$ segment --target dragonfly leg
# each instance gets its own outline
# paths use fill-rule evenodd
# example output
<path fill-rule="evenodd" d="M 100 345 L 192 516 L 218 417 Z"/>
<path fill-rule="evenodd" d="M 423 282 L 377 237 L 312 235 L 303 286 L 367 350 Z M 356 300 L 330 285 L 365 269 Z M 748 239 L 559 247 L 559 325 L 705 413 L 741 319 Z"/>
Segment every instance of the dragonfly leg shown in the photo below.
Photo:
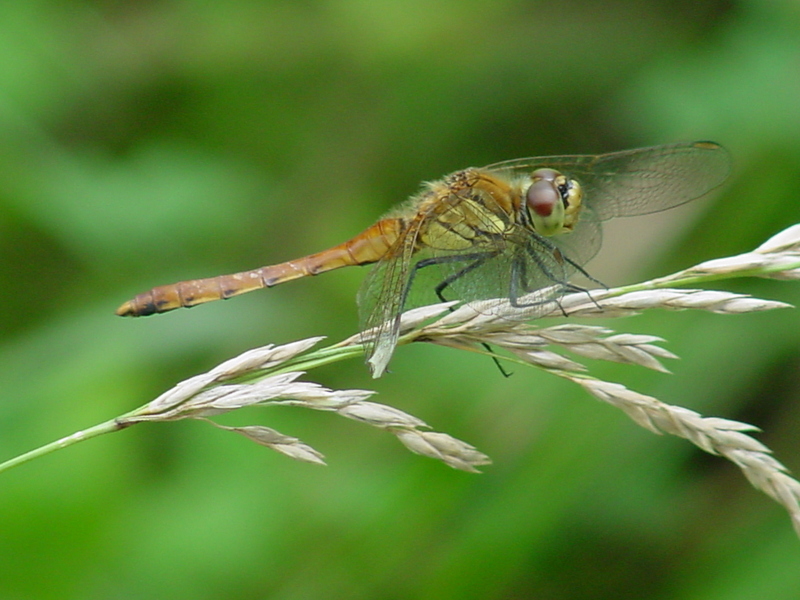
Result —
<path fill-rule="evenodd" d="M 561 255 L 565 262 L 569 264 L 574 268 L 582 275 L 591 281 L 606 289 L 609 287 L 601 281 L 595 278 L 591 275 L 577 263 L 566 256 L 562 253 Z M 588 291 L 582 288 L 574 287 L 578 288 L 574 291 Z"/>
<path fill-rule="evenodd" d="M 526 262 L 522 256 L 516 256 L 511 264 L 511 275 L 509 297 L 511 305 L 517 308 L 526 308 L 539 305 L 543 305 L 551 301 L 551 299 L 535 300 L 531 302 L 519 302 L 520 298 L 531 291 L 529 283 Z M 560 277 L 552 271 L 539 255 L 536 248 L 529 247 L 525 250 L 536 264 L 542 274 L 563 290 L 570 290 L 577 291 L 582 289 L 567 282 L 565 276 Z M 556 250 L 543 240 L 539 240 L 551 251 Z"/>
<path fill-rule="evenodd" d="M 489 259 L 494 257 L 495 253 L 485 253 L 482 255 L 477 255 L 471 264 L 466 266 L 457 272 L 447 277 L 436 286 L 434 290 L 438 298 L 443 301 L 447 301 L 444 295 L 444 290 L 454 282 L 485 263 Z"/>
<path fill-rule="evenodd" d="M 438 298 L 443 302 L 448 302 L 443 294 L 444 290 L 451 284 L 470 272 L 484 264 L 487 260 L 496 256 L 496 252 L 484 252 L 480 253 L 476 253 L 460 255 L 434 257 L 422 260 L 416 263 L 413 269 L 406 291 L 408 290 L 415 274 L 419 269 L 436 264 L 444 264 L 454 262 L 461 262 L 472 261 L 472 262 L 453 274 L 447 277 L 436 286 L 434 290 Z"/>
<path fill-rule="evenodd" d="M 482 265 L 488 260 L 497 254 L 493 252 L 484 252 L 463 255 L 434 257 L 417 262 L 414 267 L 404 294 L 404 298 L 408 291 L 416 271 L 422 268 L 433 265 L 461 261 L 472 261 L 472 262 L 453 274 L 447 277 L 436 286 L 434 290 L 438 298 L 443 302 L 448 302 L 444 295 L 444 290 L 455 281 Z M 510 377 L 512 373 L 506 371 L 493 352 L 489 344 L 485 342 L 480 343 L 488 352 L 492 353 L 491 358 L 501 373 L 505 378 Z M 455 308 L 450 307 L 451 313 Z"/>
<path fill-rule="evenodd" d="M 525 303 L 518 302 L 521 295 L 529 292 L 526 265 L 525 261 L 520 258 L 512 262 L 511 290 L 509 295 L 512 306 L 524 308 L 544 304 L 551 301 L 556 303 L 564 316 L 569 316 L 559 301 L 559 294 L 551 300 L 544 300 Z M 542 273 L 555 284 L 560 286 L 562 292 L 586 293 L 594 303 L 594 300 L 587 289 L 568 282 L 565 273 L 560 277 L 549 268 L 541 258 L 535 247 L 528 246 L 526 250 L 528 254 L 534 261 Z M 569 265 L 588 279 L 604 287 L 606 286 L 587 272 L 577 263 L 565 255 L 555 246 L 542 238 L 537 240 L 550 252 L 557 252 L 561 260 Z"/>

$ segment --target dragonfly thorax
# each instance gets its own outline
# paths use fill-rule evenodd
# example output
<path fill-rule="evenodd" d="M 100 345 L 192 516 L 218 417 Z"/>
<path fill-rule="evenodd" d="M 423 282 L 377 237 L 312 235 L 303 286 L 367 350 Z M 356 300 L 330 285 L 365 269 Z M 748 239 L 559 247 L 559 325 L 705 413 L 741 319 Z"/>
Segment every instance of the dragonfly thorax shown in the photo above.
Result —
<path fill-rule="evenodd" d="M 582 190 L 579 182 L 569 179 L 554 169 L 538 169 L 531 174 L 532 182 L 525 192 L 526 207 L 534 229 L 539 234 L 545 236 L 551 236 L 571 231 L 576 223 L 581 206 Z"/>

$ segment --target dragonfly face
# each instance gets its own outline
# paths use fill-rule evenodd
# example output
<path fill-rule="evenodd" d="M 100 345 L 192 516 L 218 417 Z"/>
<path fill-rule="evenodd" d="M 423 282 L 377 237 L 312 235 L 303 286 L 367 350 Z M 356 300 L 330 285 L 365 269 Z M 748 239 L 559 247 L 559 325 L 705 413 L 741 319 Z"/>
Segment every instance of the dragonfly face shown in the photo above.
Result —
<path fill-rule="evenodd" d="M 615 217 L 642 215 L 666 210 L 704 196 L 723 183 L 731 168 L 728 152 L 710 141 L 638 149 L 596 156 L 586 155 L 527 158 L 459 171 L 429 185 L 400 210 L 380 220 L 355 237 L 325 251 L 286 262 L 236 274 L 189 281 L 158 287 L 139 295 L 118 308 L 117 315 L 142 316 L 228 297 L 346 266 L 374 264 L 357 297 L 368 357 L 375 377 L 383 372 L 398 338 L 401 312 L 417 303 L 413 291 L 433 271 L 432 288 L 438 298 L 468 301 L 501 297 L 516 305 L 533 302 L 542 306 L 577 287 L 568 284 L 568 278 L 582 268 L 601 248 L 602 222 Z"/>

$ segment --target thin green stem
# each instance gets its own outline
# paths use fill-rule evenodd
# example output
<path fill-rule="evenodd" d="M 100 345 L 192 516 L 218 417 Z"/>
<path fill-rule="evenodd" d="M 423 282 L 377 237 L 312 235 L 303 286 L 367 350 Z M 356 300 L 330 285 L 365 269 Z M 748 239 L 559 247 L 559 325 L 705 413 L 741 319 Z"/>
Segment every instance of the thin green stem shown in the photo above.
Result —
<path fill-rule="evenodd" d="M 70 435 L 45 445 L 8 460 L 0 464 L 0 473 L 30 461 L 34 459 L 83 441 L 108 433 L 122 429 L 124 426 L 117 422 L 117 419 L 113 419 L 81 431 L 76 432 Z"/>

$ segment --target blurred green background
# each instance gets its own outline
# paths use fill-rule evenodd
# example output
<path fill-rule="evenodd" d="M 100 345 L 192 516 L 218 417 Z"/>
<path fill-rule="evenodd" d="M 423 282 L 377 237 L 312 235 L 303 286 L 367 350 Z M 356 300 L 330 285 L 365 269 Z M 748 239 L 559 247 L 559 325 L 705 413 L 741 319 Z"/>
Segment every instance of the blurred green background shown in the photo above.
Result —
<path fill-rule="evenodd" d="M 0 4 L 0 444 L 4 459 L 139 406 L 178 382 L 250 347 L 326 334 L 333 342 L 357 330 L 355 297 L 364 269 L 346 270 L 195 309 L 134 321 L 112 315 L 118 303 L 155 285 L 253 268 L 326 248 L 360 231 L 426 181 L 462 167 L 533 155 L 601 152 L 676 141 L 713 139 L 729 147 L 737 163 L 731 186 L 720 197 L 662 215 L 609 224 L 604 250 L 589 270 L 612 286 L 750 249 L 800 218 L 800 5 L 795 1 L 473 1 L 76 1 L 34 0 Z M 800 545 L 782 508 L 750 487 L 737 468 L 678 439 L 653 435 L 571 385 L 530 368 L 504 380 L 489 359 L 423 345 L 399 349 L 389 375 L 374 383 L 359 360 L 320 369 L 307 377 L 333 388 L 376 388 L 378 398 L 476 446 L 495 460 L 482 475 L 465 474 L 405 451 L 391 436 L 333 416 L 288 408 L 229 416 L 227 424 L 263 423 L 307 441 L 327 455 L 328 468 L 301 464 L 199 422 L 135 427 L 49 456 L 0 476 L 0 598 L 251 598 L 713 599 L 800 599 Z M 759 436 L 789 468 L 800 472 L 800 317 L 796 309 L 738 316 L 655 312 L 607 324 L 617 330 L 661 335 L 681 358 L 669 376 L 634 367 L 592 364 L 592 374 L 700 412 L 753 422 L 765 431 Z M 800 305 L 798 283 L 748 280 L 723 284 L 726 288 Z"/>

